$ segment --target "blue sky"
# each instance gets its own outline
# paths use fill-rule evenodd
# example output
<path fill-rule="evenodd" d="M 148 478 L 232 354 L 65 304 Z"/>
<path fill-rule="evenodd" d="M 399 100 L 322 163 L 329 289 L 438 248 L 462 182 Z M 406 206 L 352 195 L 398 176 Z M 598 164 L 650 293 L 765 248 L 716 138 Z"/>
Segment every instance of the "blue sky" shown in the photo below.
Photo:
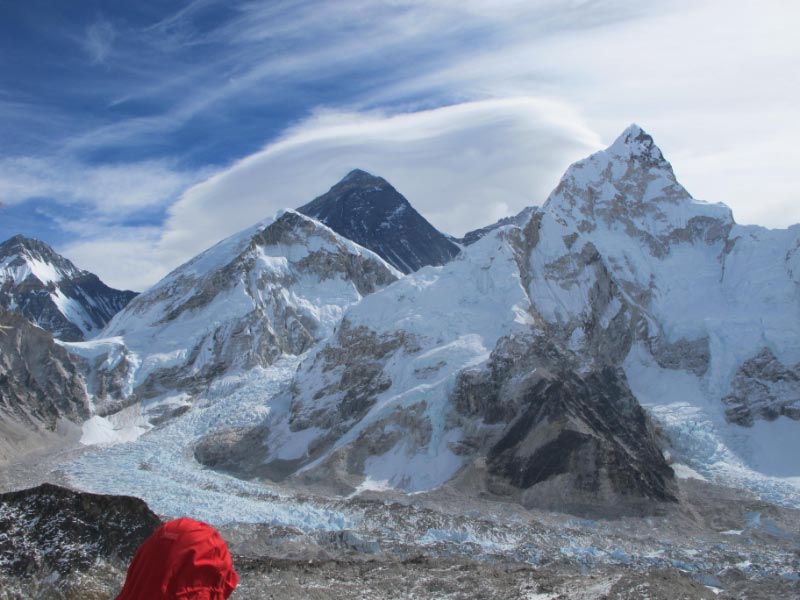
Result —
<path fill-rule="evenodd" d="M 653 133 L 680 179 L 697 198 L 729 203 L 738 221 L 782 228 L 800 220 L 794 172 L 800 158 L 799 47 L 800 8 L 788 0 L 761 2 L 703 0 L 645 3 L 620 0 L 442 0 L 242 2 L 213 0 L 116 2 L 0 1 L 0 239 L 19 233 L 45 240 L 82 267 L 93 270 L 112 285 L 140 290 L 209 245 L 285 206 L 297 206 L 324 192 L 351 168 L 364 168 L 388 178 L 434 225 L 456 235 L 543 201 L 569 163 L 607 144 L 632 121 Z"/>

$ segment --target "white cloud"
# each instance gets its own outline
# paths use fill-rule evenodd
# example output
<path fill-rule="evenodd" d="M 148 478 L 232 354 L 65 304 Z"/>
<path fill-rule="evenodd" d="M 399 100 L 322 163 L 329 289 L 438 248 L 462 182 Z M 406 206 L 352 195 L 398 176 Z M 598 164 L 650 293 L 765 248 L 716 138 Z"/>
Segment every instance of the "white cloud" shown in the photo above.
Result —
<path fill-rule="evenodd" d="M 360 168 L 386 178 L 427 218 L 440 229 L 458 235 L 532 204 L 542 203 L 568 163 L 600 147 L 600 141 L 566 105 L 547 100 L 528 98 L 468 103 L 421 112 L 391 116 L 378 114 L 320 113 L 288 131 L 280 140 L 186 192 L 171 209 L 164 241 L 169 246 L 198 248 L 207 238 L 197 232 L 219 237 L 239 230 L 283 207 L 296 207 L 321 194 L 353 168 Z"/>
<path fill-rule="evenodd" d="M 145 208 L 157 207 L 169 204 L 189 185 L 199 179 L 201 173 L 178 171 L 170 161 L 149 161 L 108 165 L 88 165 L 63 157 L 36 158 L 24 157 L 0 159 L 0 199 L 8 204 L 17 204 L 32 198 L 50 198 L 60 203 L 89 205 L 97 214 L 114 218 L 124 217 Z"/>
<path fill-rule="evenodd" d="M 436 227 L 457 235 L 519 211 L 526 206 L 543 202 L 568 164 L 601 146 L 600 141 L 566 104 L 531 97 L 469 103 L 415 113 L 396 115 L 322 112 L 288 130 L 281 139 L 209 179 L 188 189 L 172 207 L 163 234 L 128 248 L 115 234 L 72 245 L 67 256 L 81 256 L 81 264 L 117 287 L 138 287 L 154 282 L 168 270 L 220 240 L 284 208 L 300 206 L 326 191 L 352 168 L 361 168 L 386 178 Z"/>
<path fill-rule="evenodd" d="M 171 256 L 163 250 L 158 249 L 162 229 L 153 227 L 106 227 L 101 231 L 96 231 L 94 237 L 80 238 L 73 242 L 57 248 L 57 251 L 68 258 L 80 268 L 88 270 L 98 275 L 106 284 L 118 289 L 144 290 L 169 272 L 170 268 L 183 261 L 184 256 Z"/>

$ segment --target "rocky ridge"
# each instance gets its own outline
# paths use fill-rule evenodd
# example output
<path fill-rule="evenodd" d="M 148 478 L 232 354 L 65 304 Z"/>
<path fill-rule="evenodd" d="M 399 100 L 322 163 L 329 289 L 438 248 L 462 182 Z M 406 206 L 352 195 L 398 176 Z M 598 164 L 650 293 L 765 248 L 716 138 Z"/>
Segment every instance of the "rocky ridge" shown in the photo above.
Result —
<path fill-rule="evenodd" d="M 161 524 L 160 519 L 138 498 L 102 495 L 78 492 L 50 484 L 44 484 L 34 488 L 0 494 L 0 588 L 8 597 L 113 598 L 118 591 L 127 566 L 141 543 Z"/>
<path fill-rule="evenodd" d="M 53 442 L 63 435 L 75 435 L 78 425 L 89 417 L 89 400 L 79 367 L 69 353 L 56 343 L 51 334 L 35 326 L 20 315 L 0 308 L 0 463 L 13 456 Z"/>

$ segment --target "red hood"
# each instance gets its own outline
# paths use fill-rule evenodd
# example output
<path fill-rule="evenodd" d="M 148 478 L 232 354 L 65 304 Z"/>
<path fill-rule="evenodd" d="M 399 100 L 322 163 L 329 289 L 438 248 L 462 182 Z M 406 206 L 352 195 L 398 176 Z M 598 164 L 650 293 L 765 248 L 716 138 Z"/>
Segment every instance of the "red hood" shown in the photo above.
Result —
<path fill-rule="evenodd" d="M 217 531 L 209 525 L 187 518 L 182 518 L 168 522 L 158 528 L 140 547 L 129 568 L 124 586 L 117 600 L 225 600 L 236 587 L 238 580 L 227 546 Z"/>

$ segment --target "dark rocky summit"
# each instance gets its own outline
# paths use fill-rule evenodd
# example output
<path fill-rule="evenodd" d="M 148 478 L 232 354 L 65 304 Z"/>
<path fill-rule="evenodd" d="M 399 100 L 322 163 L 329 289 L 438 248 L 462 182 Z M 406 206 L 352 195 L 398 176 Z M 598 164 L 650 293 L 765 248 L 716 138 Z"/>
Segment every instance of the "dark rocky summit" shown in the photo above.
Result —
<path fill-rule="evenodd" d="M 43 242 L 18 235 L 0 244 L 0 306 L 18 312 L 35 324 L 52 333 L 56 338 L 68 341 L 82 341 L 86 336 L 102 329 L 114 315 L 123 308 L 136 296 L 136 292 L 116 290 L 104 284 L 96 275 L 78 268 Z M 54 278 L 44 281 L 36 273 L 40 270 L 52 274 Z"/>
<path fill-rule="evenodd" d="M 459 253 L 459 248 L 421 216 L 401 194 L 385 180 L 360 170 L 354 170 L 326 193 L 298 209 L 302 213 L 317 219 L 338 233 L 373 251 L 402 272 L 407 274 L 428 265 L 443 265 Z"/>

